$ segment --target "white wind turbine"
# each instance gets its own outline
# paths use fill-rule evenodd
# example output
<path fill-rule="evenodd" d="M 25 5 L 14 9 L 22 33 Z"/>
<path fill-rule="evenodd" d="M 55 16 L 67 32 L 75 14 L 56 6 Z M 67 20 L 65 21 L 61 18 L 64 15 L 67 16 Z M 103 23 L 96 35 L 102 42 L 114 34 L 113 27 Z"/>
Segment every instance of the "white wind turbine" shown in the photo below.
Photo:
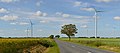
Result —
<path fill-rule="evenodd" d="M 93 8 L 95 13 L 94 15 L 95 19 L 94 22 L 95 20 L 95 33 L 94 31 L 95 35 L 94 33 L 96 39 L 97 37 L 97 15 L 99 12 L 103 12 L 105 11 L 101 11 L 94 9 L 96 8 Z"/>
<path fill-rule="evenodd" d="M 31 30 L 31 37 L 33 37 L 33 24 L 31 20 L 29 18 Z"/>

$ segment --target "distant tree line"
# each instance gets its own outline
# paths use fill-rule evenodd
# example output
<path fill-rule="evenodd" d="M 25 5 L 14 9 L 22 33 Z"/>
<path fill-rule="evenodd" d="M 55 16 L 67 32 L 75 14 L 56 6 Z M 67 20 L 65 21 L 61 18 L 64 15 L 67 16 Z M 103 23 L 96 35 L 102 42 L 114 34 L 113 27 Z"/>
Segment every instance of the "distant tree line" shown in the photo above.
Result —
<path fill-rule="evenodd" d="M 60 38 L 60 35 L 55 35 L 57 36 L 51 35 L 49 37 L 50 39 L 59 38 Z"/>

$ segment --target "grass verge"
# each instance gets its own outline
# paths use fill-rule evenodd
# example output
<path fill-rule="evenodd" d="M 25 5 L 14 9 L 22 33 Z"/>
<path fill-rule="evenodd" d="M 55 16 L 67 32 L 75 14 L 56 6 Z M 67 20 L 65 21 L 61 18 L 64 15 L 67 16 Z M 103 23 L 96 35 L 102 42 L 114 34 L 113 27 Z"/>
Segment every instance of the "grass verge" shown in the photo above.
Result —
<path fill-rule="evenodd" d="M 67 41 L 69 40 L 66 38 L 62 38 L 59 40 L 63 40 L 66 41 L 75 43 L 87 46 L 91 47 L 98 48 L 106 50 L 113 51 L 117 53 L 120 53 L 120 49 L 119 51 L 120 47 L 120 39 L 108 39 L 110 38 L 106 39 L 102 39 L 98 38 L 99 39 L 89 38 L 72 38 L 72 40 L 71 41 Z"/>

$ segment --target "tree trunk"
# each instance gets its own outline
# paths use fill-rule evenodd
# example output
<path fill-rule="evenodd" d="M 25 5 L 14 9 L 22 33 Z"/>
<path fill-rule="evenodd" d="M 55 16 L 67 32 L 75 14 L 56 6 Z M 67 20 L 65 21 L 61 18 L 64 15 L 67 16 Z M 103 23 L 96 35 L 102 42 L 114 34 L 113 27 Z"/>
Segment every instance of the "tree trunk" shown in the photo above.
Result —
<path fill-rule="evenodd" d="M 71 39 L 71 38 L 72 37 L 68 36 L 70 42 Z"/>

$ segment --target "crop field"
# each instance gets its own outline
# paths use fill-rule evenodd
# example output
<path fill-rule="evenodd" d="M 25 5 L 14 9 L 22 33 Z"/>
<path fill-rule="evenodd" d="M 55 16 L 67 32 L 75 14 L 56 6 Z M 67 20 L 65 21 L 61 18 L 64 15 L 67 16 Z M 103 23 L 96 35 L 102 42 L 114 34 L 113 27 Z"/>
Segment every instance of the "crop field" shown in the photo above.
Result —
<path fill-rule="evenodd" d="M 52 49 L 58 48 L 57 47 L 55 41 L 51 39 L 43 38 L 1 38 L 0 41 L 0 53 L 42 53 L 47 50 L 47 49 L 52 47 Z M 56 51 L 58 52 L 57 49 Z"/>
<path fill-rule="evenodd" d="M 105 39 L 97 38 L 99 39 L 87 38 L 71 38 L 73 39 L 69 42 L 71 42 L 84 45 L 92 47 L 100 48 L 101 49 L 108 50 L 120 53 L 120 39 L 116 39 L 110 38 L 112 39 L 108 38 L 110 39 Z M 61 40 L 69 41 L 68 40 L 67 38 L 61 38 Z"/>

